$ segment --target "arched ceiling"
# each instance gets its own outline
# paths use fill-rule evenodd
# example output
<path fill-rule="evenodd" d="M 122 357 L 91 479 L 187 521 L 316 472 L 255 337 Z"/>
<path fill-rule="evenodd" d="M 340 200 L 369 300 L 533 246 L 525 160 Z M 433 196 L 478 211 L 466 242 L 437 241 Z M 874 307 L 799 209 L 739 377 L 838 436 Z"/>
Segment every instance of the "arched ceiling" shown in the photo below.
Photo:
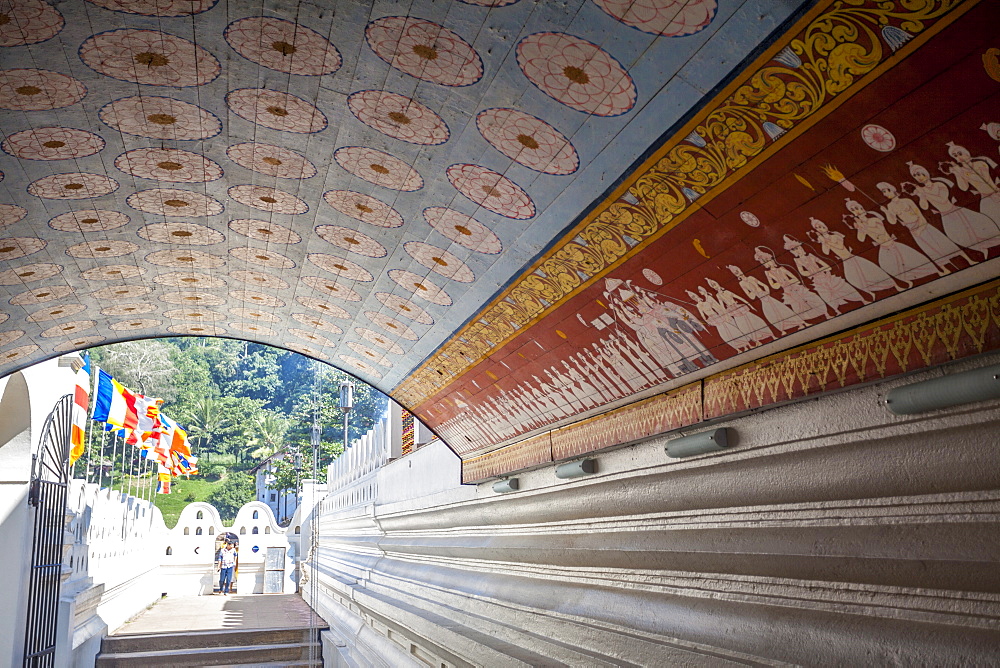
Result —
<path fill-rule="evenodd" d="M 482 453 L 543 429 L 662 391 L 688 379 L 776 351 L 995 276 L 1000 233 L 995 177 L 998 67 L 995 46 L 996 4 L 956 1 L 831 3 L 692 0 L 498 0 L 318 3 L 187 0 L 0 1 L 0 149 L 0 375 L 60 352 L 138 337 L 217 334 L 286 347 L 345 368 L 412 409 L 464 456 Z"/>

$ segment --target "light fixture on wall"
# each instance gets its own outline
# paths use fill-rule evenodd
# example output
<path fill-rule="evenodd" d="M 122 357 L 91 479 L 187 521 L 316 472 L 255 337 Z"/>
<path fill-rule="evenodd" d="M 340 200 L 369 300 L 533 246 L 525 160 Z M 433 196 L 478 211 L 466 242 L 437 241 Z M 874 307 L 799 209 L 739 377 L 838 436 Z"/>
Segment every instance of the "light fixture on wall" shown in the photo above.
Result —
<path fill-rule="evenodd" d="M 1000 364 L 948 375 L 895 388 L 887 394 L 884 403 L 891 412 L 898 415 L 909 415 L 947 408 L 964 404 L 1000 398 Z"/>
<path fill-rule="evenodd" d="M 570 479 L 592 474 L 596 472 L 596 459 L 584 459 L 562 464 L 556 467 L 555 472 L 556 477 L 562 479 Z"/>
<path fill-rule="evenodd" d="M 729 446 L 730 429 L 724 428 L 719 428 L 714 430 L 694 434 L 669 441 L 665 449 L 669 457 L 678 458 L 691 456 L 723 450 Z"/>
<path fill-rule="evenodd" d="M 497 493 L 507 493 L 519 490 L 519 479 L 515 477 L 495 482 L 492 487 L 493 491 Z"/>

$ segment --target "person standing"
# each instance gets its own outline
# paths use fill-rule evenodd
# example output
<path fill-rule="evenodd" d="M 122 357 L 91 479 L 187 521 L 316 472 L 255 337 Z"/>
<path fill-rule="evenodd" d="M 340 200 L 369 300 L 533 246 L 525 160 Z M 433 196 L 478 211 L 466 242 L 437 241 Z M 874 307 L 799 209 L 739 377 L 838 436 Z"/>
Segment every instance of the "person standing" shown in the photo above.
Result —
<path fill-rule="evenodd" d="M 219 585 L 221 594 L 228 595 L 232 584 L 233 575 L 237 562 L 237 551 L 235 546 L 232 542 L 227 542 L 224 548 L 220 551 L 217 563 L 217 569 L 220 575 Z"/>

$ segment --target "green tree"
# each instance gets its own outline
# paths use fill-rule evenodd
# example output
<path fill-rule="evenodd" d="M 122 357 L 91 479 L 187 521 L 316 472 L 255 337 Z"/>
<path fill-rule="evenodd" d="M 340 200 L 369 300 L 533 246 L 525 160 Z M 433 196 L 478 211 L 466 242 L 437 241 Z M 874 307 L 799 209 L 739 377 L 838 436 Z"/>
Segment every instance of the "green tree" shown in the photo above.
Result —
<path fill-rule="evenodd" d="M 179 418 L 185 422 L 185 426 L 191 440 L 197 443 L 197 450 L 192 454 L 201 455 L 214 452 L 212 445 L 213 438 L 225 427 L 229 425 L 229 418 L 224 415 L 222 401 L 209 396 L 202 396 L 185 409 Z"/>
<path fill-rule="evenodd" d="M 231 472 L 219 485 L 217 489 L 210 495 L 208 501 L 217 508 L 222 519 L 228 522 L 234 520 L 240 507 L 255 499 L 256 487 L 254 477 L 244 472 Z"/>
<path fill-rule="evenodd" d="M 175 397 L 177 368 L 172 357 L 173 346 L 162 339 L 131 341 L 95 348 L 90 351 L 93 363 L 99 366 L 127 387 L 147 396 L 170 400 Z"/>

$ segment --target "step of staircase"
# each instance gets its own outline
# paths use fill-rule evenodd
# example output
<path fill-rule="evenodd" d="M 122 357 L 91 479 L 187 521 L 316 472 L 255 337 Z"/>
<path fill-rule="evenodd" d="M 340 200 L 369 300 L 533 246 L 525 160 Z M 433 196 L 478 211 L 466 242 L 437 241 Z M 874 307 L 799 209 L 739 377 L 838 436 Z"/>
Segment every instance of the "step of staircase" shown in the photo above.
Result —
<path fill-rule="evenodd" d="M 310 630 L 301 628 L 279 629 L 244 629 L 110 636 L 103 639 L 101 652 L 96 659 L 95 668 L 134 668 L 138 666 L 204 667 L 215 666 L 321 666 L 321 643 L 310 641 Z M 310 654 L 320 661 L 310 662 Z"/>

